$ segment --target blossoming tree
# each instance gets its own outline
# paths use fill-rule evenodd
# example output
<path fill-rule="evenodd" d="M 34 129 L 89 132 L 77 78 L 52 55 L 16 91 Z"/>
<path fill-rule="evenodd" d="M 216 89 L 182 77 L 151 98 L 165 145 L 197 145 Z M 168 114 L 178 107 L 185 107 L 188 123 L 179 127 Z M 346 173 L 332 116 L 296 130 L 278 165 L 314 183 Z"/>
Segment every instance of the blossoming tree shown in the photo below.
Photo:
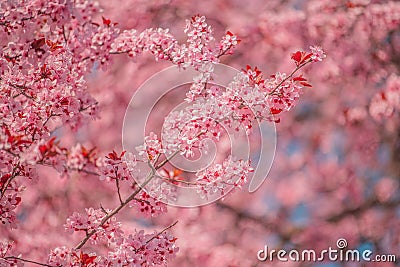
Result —
<path fill-rule="evenodd" d="M 399 104 L 397 46 L 400 5 L 391 1 L 267 1 L 255 1 L 247 6 L 222 0 L 200 5 L 183 1 L 104 1 L 100 4 L 90 1 L 33 1 L 0 3 L 1 55 L 0 205 L 1 232 L 0 265 L 11 266 L 32 264 L 50 266 L 154 266 L 167 264 L 173 266 L 253 266 L 257 263 L 256 252 L 265 245 L 323 249 L 335 243 L 338 237 L 345 237 L 352 246 L 374 246 L 375 252 L 394 253 L 398 247 L 398 218 L 396 214 L 398 185 L 398 126 L 396 121 Z M 203 198 L 226 194 L 227 188 L 241 188 L 252 174 L 254 166 L 246 159 L 234 159 L 220 152 L 220 161 L 201 171 L 190 175 L 168 163 L 176 155 L 195 156 L 208 138 L 222 144 L 225 129 L 244 129 L 248 135 L 259 120 L 277 124 L 279 139 L 276 157 L 268 182 L 255 194 L 238 191 L 224 201 L 205 207 L 190 209 L 167 207 L 164 200 L 175 197 L 168 185 L 183 185 L 196 188 Z M 189 108 L 170 113 L 163 122 L 163 133 L 154 122 L 134 155 L 124 151 L 120 144 L 123 115 L 133 92 L 147 77 L 170 65 L 183 69 L 193 68 L 197 73 L 184 95 Z M 220 61 L 242 69 L 225 88 L 212 85 L 214 68 Z M 313 44 L 321 44 L 330 56 L 316 68 L 304 66 L 325 58 L 324 52 Z M 138 179 L 137 170 L 140 165 L 147 165 L 146 181 Z M 162 194 L 145 189 L 151 183 L 167 190 Z M 307 96 L 297 101 L 311 83 L 315 89 L 307 90 Z M 261 69 L 270 71 L 271 75 L 262 74 Z"/>

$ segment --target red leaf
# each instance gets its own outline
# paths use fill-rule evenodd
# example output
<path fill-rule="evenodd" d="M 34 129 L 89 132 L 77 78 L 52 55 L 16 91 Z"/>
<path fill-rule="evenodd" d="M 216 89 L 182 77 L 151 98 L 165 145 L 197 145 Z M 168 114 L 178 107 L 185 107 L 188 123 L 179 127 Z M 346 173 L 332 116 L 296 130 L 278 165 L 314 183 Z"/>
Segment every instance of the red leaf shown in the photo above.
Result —
<path fill-rule="evenodd" d="M 346 4 L 347 9 L 348 8 L 352 8 L 356 7 L 356 5 L 350 1 L 349 0 Z"/>
<path fill-rule="evenodd" d="M 42 68 L 41 66 L 41 71 L 42 73 L 46 73 L 47 65 L 45 64 L 43 64 Z"/>
<path fill-rule="evenodd" d="M 175 169 L 174 167 L 173 173 L 174 177 L 176 177 L 183 173 L 183 171 L 179 169 Z"/>
<path fill-rule="evenodd" d="M 301 62 L 302 63 L 303 63 L 307 60 L 311 58 L 312 54 L 313 53 L 310 53 L 305 56 L 304 57 Z"/>
<path fill-rule="evenodd" d="M 16 143 L 16 145 L 27 144 L 31 144 L 32 142 L 33 141 L 25 140 L 18 140 Z"/>
<path fill-rule="evenodd" d="M 81 148 L 81 152 L 84 157 L 90 159 L 92 155 L 96 148 L 95 147 L 89 150 L 87 149 L 83 146 Z"/>
<path fill-rule="evenodd" d="M 118 155 L 114 150 L 113 152 L 108 154 L 108 158 L 114 160 L 121 160 L 124 155 L 125 155 L 126 151 L 122 151 L 119 157 Z"/>
<path fill-rule="evenodd" d="M 111 22 L 111 20 L 110 19 L 106 19 L 106 18 L 102 16 L 102 20 L 104 25 L 110 26 Z"/>
<path fill-rule="evenodd" d="M 7 136 L 10 137 L 11 135 L 10 131 L 9 130 L 7 127 L 4 127 L 4 130 Z"/>
<path fill-rule="evenodd" d="M 54 144 L 54 140 L 55 142 L 56 137 L 52 137 L 48 142 L 49 147 L 52 147 Z"/>
<path fill-rule="evenodd" d="M 64 106 L 69 104 L 69 102 L 67 98 L 62 98 L 60 102 L 61 105 L 65 105 Z"/>
<path fill-rule="evenodd" d="M 80 259 L 84 267 L 85 266 L 89 266 L 87 265 L 92 264 L 97 257 L 98 256 L 90 256 L 87 254 L 83 254 L 81 251 Z"/>
<path fill-rule="evenodd" d="M 16 203 L 17 201 L 16 205 L 18 205 L 21 201 L 21 197 L 15 197 Z"/>
<path fill-rule="evenodd" d="M 0 187 L 2 187 L 5 183 L 6 185 L 7 180 L 12 176 L 10 175 L 12 174 L 9 173 L 5 174 L 1 177 L 0 182 Z"/>
<path fill-rule="evenodd" d="M 81 153 L 84 157 L 88 157 L 89 153 L 89 152 L 83 145 L 81 148 Z"/>
<path fill-rule="evenodd" d="M 200 17 L 200 14 L 198 14 L 191 17 L 191 18 L 193 22 L 195 22 L 197 17 Z"/>
<path fill-rule="evenodd" d="M 270 108 L 271 114 L 275 115 L 278 114 L 282 112 L 282 109 L 280 109 Z"/>
<path fill-rule="evenodd" d="M 295 77 L 294 76 L 293 81 L 307 81 L 306 77 L 305 79 L 301 74 L 300 76 Z"/>
<path fill-rule="evenodd" d="M 43 156 L 46 152 L 47 150 L 48 149 L 46 145 L 40 145 L 39 148 L 39 150 Z"/>
<path fill-rule="evenodd" d="M 108 154 L 108 158 L 114 160 L 116 160 L 117 156 L 115 151 L 113 151 L 113 152 Z"/>
<path fill-rule="evenodd" d="M 52 137 L 47 143 L 39 146 L 39 150 L 42 156 L 47 155 L 45 156 L 49 156 L 47 157 L 53 156 L 57 154 L 56 152 L 50 153 L 49 153 L 52 148 L 54 145 L 54 144 L 56 137 Z"/>
<path fill-rule="evenodd" d="M 302 64 L 307 61 L 307 60 L 311 58 L 312 54 L 313 53 L 310 53 L 306 54 L 306 53 L 302 51 L 298 51 L 294 53 L 293 53 L 291 57 L 294 60 L 296 64 L 296 66 L 298 66 Z"/>
<path fill-rule="evenodd" d="M 294 53 L 293 53 L 291 57 L 296 63 L 298 66 L 299 64 L 299 63 L 301 60 L 302 56 L 302 52 L 298 51 Z"/>
<path fill-rule="evenodd" d="M 312 87 L 312 85 L 306 82 L 300 82 L 301 85 L 308 87 Z"/>
<path fill-rule="evenodd" d="M 15 140 L 16 139 L 12 136 L 9 136 L 7 140 L 8 143 L 13 143 Z"/>
<path fill-rule="evenodd" d="M 50 40 L 46 40 L 46 44 L 50 47 L 50 51 L 52 51 L 52 52 L 60 48 L 62 48 L 62 46 L 57 43 L 55 43 Z"/>

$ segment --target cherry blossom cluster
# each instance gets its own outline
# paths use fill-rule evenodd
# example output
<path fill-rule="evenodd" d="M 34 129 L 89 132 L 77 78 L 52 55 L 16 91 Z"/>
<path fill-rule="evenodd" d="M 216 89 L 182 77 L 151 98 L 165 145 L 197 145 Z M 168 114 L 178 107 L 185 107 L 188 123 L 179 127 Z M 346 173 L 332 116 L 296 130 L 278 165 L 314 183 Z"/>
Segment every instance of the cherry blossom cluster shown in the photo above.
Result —
<path fill-rule="evenodd" d="M 343 116 L 341 117 L 340 118 L 341 123 L 346 124 L 346 123 L 350 124 L 354 124 L 358 123 L 362 121 L 368 116 L 368 112 L 366 108 L 364 107 L 356 106 L 358 107 L 354 107 L 346 109 L 343 112 Z"/>
<path fill-rule="evenodd" d="M 223 55 L 232 53 L 232 50 L 240 41 L 237 36 L 228 31 L 218 44 L 212 43 L 215 39 L 213 35 L 211 27 L 206 22 L 204 16 L 193 16 L 191 20 L 187 20 L 185 31 L 188 36 L 188 40 L 189 56 L 188 54 L 190 65 L 192 66 L 200 73 L 193 78 L 193 82 L 189 90 L 186 94 L 186 100 L 189 102 L 193 101 L 197 96 L 201 95 L 205 88 L 206 83 L 213 79 L 212 74 L 214 70 L 214 63 L 219 62 L 219 58 Z"/>
<path fill-rule="evenodd" d="M 165 172 L 165 168 L 159 170 L 160 165 L 167 162 L 167 158 L 162 161 L 160 161 L 155 165 L 151 168 L 155 168 L 151 172 L 152 172 L 157 168 L 158 170 L 155 171 L 150 178 L 147 184 L 144 188 L 148 194 L 143 195 L 133 201 L 132 205 L 140 212 L 147 216 L 149 215 L 156 216 L 167 211 L 167 207 L 164 203 L 170 202 L 174 202 L 177 197 L 177 191 L 174 185 L 175 179 L 170 176 Z M 142 178 L 138 179 L 138 184 L 142 184 L 147 181 Z M 153 206 L 148 209 L 144 209 L 142 212 L 142 208 L 147 206 L 150 205 Z M 146 201 L 147 197 L 150 199 Z M 150 212 L 154 210 L 153 214 Z M 142 200 L 143 196 L 145 201 Z"/>
<path fill-rule="evenodd" d="M 290 110 L 302 93 L 304 86 L 311 86 L 302 75 L 293 75 L 296 71 L 308 63 L 321 61 L 325 56 L 324 52 L 319 47 L 312 47 L 312 52 L 308 53 L 298 51 L 292 55 L 297 67 L 292 74 L 277 73 L 268 79 L 263 79 L 263 74 L 257 67 L 253 68 L 249 66 L 241 73 L 237 74 L 225 90 L 217 86 L 213 86 L 204 89 L 202 95 L 198 95 L 192 103 L 183 110 L 171 112 L 164 122 L 162 136 L 166 143 L 166 148 L 172 151 L 179 151 L 187 156 L 193 156 L 195 150 L 201 148 L 201 141 L 208 137 L 217 141 L 225 127 L 238 131 L 243 128 L 248 134 L 253 126 L 254 121 L 259 120 L 280 121 L 276 117 L 280 112 Z"/>
<path fill-rule="evenodd" d="M 236 45 L 240 43 L 241 40 L 239 39 L 238 38 L 236 35 L 229 31 L 227 31 L 226 35 L 221 39 L 220 44 L 220 51 L 228 51 L 228 53 L 232 53 L 231 49 L 235 47 Z"/>
<path fill-rule="evenodd" d="M 140 33 L 133 29 L 129 30 L 125 30 L 115 39 L 111 45 L 111 53 L 116 54 L 126 53 L 130 57 L 134 57 L 143 52 L 149 52 L 153 54 L 156 60 L 164 59 L 165 60 L 170 60 L 174 63 L 179 65 L 183 63 L 183 52 L 180 51 L 180 47 L 176 39 L 170 34 L 168 29 L 156 28 L 158 29 L 147 29 Z"/>
<path fill-rule="evenodd" d="M 56 170 L 61 174 L 67 176 L 73 171 L 81 171 L 90 173 L 94 173 L 100 164 L 100 159 L 95 156 L 95 148 L 89 149 L 79 143 L 69 149 L 60 145 L 60 143 L 54 136 L 46 141 L 42 140 L 32 145 L 23 152 L 20 157 L 20 162 L 24 164 L 24 169 L 26 170 L 36 165 L 50 166 Z M 31 175 L 26 177 L 32 177 Z"/>
<path fill-rule="evenodd" d="M 121 189 L 120 187 L 125 185 L 119 183 L 125 181 L 129 183 L 128 189 L 135 191 L 138 190 L 139 186 L 133 178 L 132 172 L 140 173 L 140 172 L 136 167 L 136 158 L 130 153 L 125 154 L 125 151 L 119 154 L 114 151 L 104 158 L 105 159 L 99 163 L 98 169 L 100 173 L 100 180 L 115 181 L 120 199 L 122 202 Z M 167 212 L 167 205 L 143 191 L 137 194 L 133 200 L 128 204 L 134 208 L 141 214 L 147 217 L 154 217 L 166 212 Z M 153 133 L 145 138 L 147 144 L 138 148 L 140 156 L 146 155 L 143 159 L 151 162 L 150 157 L 159 158 L 162 151 L 160 142 Z"/>
<path fill-rule="evenodd" d="M 210 44 L 214 39 L 212 32 L 212 28 L 207 24 L 204 16 L 196 15 L 191 18 L 190 20 L 186 20 L 186 26 L 184 31 L 187 35 L 187 47 L 186 51 L 189 64 L 190 62 L 196 68 L 200 66 L 202 61 L 213 61 L 213 54 L 210 48 Z M 186 48 L 186 46 L 183 47 Z"/>
<path fill-rule="evenodd" d="M 93 244 L 98 244 L 99 242 L 106 243 L 114 243 L 118 244 L 122 242 L 123 234 L 120 223 L 116 221 L 115 217 L 112 218 L 102 223 L 103 219 L 109 211 L 100 209 L 87 208 L 89 209 L 85 209 L 85 213 L 81 213 L 75 212 L 68 218 L 65 225 L 65 229 L 72 233 L 81 231 L 85 233 L 89 233 L 94 230 L 96 232 L 91 236 L 90 241 Z"/>
<path fill-rule="evenodd" d="M 238 160 L 233 160 L 229 157 L 221 164 L 214 164 L 202 171 L 196 173 L 197 181 L 198 192 L 202 198 L 207 198 L 213 195 L 218 194 L 222 196 L 226 195 L 230 190 L 239 189 L 247 182 L 247 178 L 250 173 L 253 172 L 253 168 L 250 165 L 250 161 Z"/>
<path fill-rule="evenodd" d="M 128 165 L 127 161 L 123 158 L 125 154 L 124 150 L 119 156 L 114 150 L 113 152 L 108 154 L 109 155 L 105 157 L 104 162 L 102 162 L 99 168 L 100 174 L 100 179 L 103 180 L 109 180 L 107 181 L 119 179 L 120 180 L 130 180 L 132 176 L 131 175 Z M 131 164 L 135 164 L 135 160 L 131 157 L 130 162 Z"/>
<path fill-rule="evenodd" d="M 22 267 L 23 265 L 24 264 L 20 261 L 14 258 L 9 256 L 11 249 L 12 251 L 13 244 L 10 242 L 6 242 L 0 241 L 0 266 L 9 267 Z"/>
<path fill-rule="evenodd" d="M 374 95 L 369 106 L 369 112 L 372 117 L 377 121 L 381 121 L 385 118 L 391 117 L 396 111 L 400 110 L 400 79 L 397 75 L 393 75 L 388 79 L 385 90 L 379 92 Z"/>
<path fill-rule="evenodd" d="M 201 141 L 208 137 L 217 140 L 223 129 L 218 122 L 223 119 L 229 110 L 227 106 L 223 106 L 214 96 L 209 98 L 199 98 L 189 106 L 183 110 L 171 112 L 165 120 L 163 126 L 162 136 L 166 147 L 169 151 L 180 151 L 181 154 L 191 158 L 197 150 L 203 147 Z M 219 91 L 216 86 L 214 88 Z"/>
<path fill-rule="evenodd" d="M 13 179 L 17 176 L 15 169 L 12 173 L 6 173 L 2 174 L 0 171 L 1 176 L 0 181 L 1 196 L 0 201 L 0 221 L 1 225 L 6 226 L 13 228 L 17 228 L 16 219 L 16 215 L 15 210 L 21 201 L 21 193 L 26 189 L 22 186 L 20 186 L 18 182 Z"/>
<path fill-rule="evenodd" d="M 145 192 L 143 191 L 144 192 L 140 192 L 130 204 L 131 207 L 135 207 L 140 213 L 147 217 L 154 217 L 167 212 L 167 205 L 164 203 L 156 199 Z"/>
<path fill-rule="evenodd" d="M 20 169 L 30 175 L 34 172 L 36 164 L 51 166 L 65 175 L 71 170 L 95 173 L 95 166 L 103 166 L 99 172 L 102 178 L 116 178 L 117 174 L 125 179 L 130 176 L 122 160 L 116 165 L 96 163 L 92 153 L 80 145 L 68 150 L 57 145 L 50 134 L 61 125 L 67 125 L 77 130 L 86 118 L 97 118 L 97 102 L 86 90 L 85 74 L 99 65 L 106 66 L 112 54 L 126 53 L 132 57 L 147 51 L 154 54 L 157 59 L 165 59 L 183 67 L 192 66 L 201 71 L 207 80 L 212 70 L 211 61 L 217 61 L 218 56 L 226 53 L 238 43 L 237 37 L 230 33 L 223 38 L 221 45 L 211 44 L 214 39 L 211 28 L 205 22 L 205 17 L 195 15 L 188 23 L 186 29 L 188 36 L 187 44 L 180 45 L 168 31 L 163 29 L 148 29 L 139 34 L 134 30 L 121 31 L 108 19 L 103 17 L 101 22 L 92 21 L 99 10 L 98 4 L 90 1 L 77 1 L 71 6 L 55 1 L 43 3 L 39 1 L 24 5 L 10 2 L 2 5 L 0 26 L 4 31 L 2 58 L 0 57 L 2 94 L 0 98 L 0 112 L 4 120 L 0 133 L 2 158 L 19 165 Z M 153 157 L 156 152 L 151 150 L 146 151 L 146 157 Z M 22 32 L 27 32 L 30 36 L 25 36 Z M 16 37 L 11 40 L 11 35 Z"/>
<path fill-rule="evenodd" d="M 88 149 L 84 146 L 78 143 L 68 151 L 67 150 L 65 164 L 64 168 L 67 173 L 70 170 L 81 171 L 83 170 L 88 171 L 95 170 L 97 165 L 98 165 L 98 159 L 95 154 L 95 148 L 89 149 Z"/>
<path fill-rule="evenodd" d="M 278 73 L 265 80 L 262 73 L 257 67 L 253 68 L 249 66 L 242 72 L 237 74 L 226 89 L 213 85 L 203 88 L 191 99 L 191 103 L 185 109 L 171 112 L 165 120 L 163 126 L 162 135 L 165 147 L 169 151 L 178 151 L 187 157 L 193 157 L 197 150 L 205 149 L 203 141 L 208 137 L 217 142 L 228 128 L 239 132 L 243 130 L 250 135 L 254 122 L 264 120 L 279 122 L 277 115 L 292 108 L 302 92 L 304 87 L 312 87 L 302 75 L 294 75 L 298 70 L 309 63 L 322 61 L 326 56 L 323 50 L 318 47 L 311 47 L 311 52 L 298 51 L 291 55 L 296 64 L 296 69 L 290 74 Z M 202 196 L 218 192 L 223 195 L 228 185 L 239 187 L 246 181 L 251 168 L 241 161 L 235 163 L 239 170 L 228 168 L 233 161 L 228 158 L 224 163 L 215 165 L 199 174 L 201 178 L 197 179 L 196 183 Z M 232 177 L 238 176 L 238 170 L 241 175 L 238 183 L 232 183 Z"/>
<path fill-rule="evenodd" d="M 398 2 L 394 1 L 389 1 L 385 4 L 374 4 L 368 5 L 368 1 L 364 3 L 364 7 L 367 7 L 365 11 L 366 13 L 365 15 L 369 22 L 371 27 L 374 27 L 381 30 L 381 32 L 389 32 L 395 29 L 400 23 L 400 18 L 399 13 L 400 7 Z"/>
<path fill-rule="evenodd" d="M 4 194 L 4 195 L 0 201 L 0 221 L 2 225 L 10 225 L 11 228 L 17 228 L 17 226 L 15 222 L 16 216 L 15 210 L 18 205 L 21 201 L 21 197 L 18 191 L 16 193 L 10 194 Z M 12 189 L 10 186 L 8 190 Z"/>
<path fill-rule="evenodd" d="M 76 130 L 86 118 L 96 118 L 97 111 L 96 102 L 86 89 L 86 84 L 84 76 L 88 70 L 88 62 L 81 60 L 76 60 L 80 51 L 74 49 L 73 39 L 75 32 L 81 31 L 79 43 L 85 43 L 84 39 L 90 36 L 89 32 L 83 33 L 84 25 L 99 10 L 96 4 L 85 1 L 78 1 L 71 7 L 67 2 L 57 1 L 31 1 L 25 2 L 9 1 L 2 4 L 0 10 L 0 44 L 3 48 L 0 55 L 0 88 L 1 93 L 0 102 L 0 115 L 2 119 L 0 133 L 0 165 L 4 174 L 12 174 L 11 180 L 18 179 L 20 183 L 24 185 L 23 178 L 36 179 L 36 164 L 49 165 L 64 173 L 66 167 L 81 167 L 74 155 L 75 151 L 70 154 L 72 158 L 68 158 L 69 153 L 55 145 L 51 135 L 54 130 L 63 124 Z M 13 183 L 6 183 L 2 190 L 1 202 L 4 209 L 9 210 L 20 202 L 19 196 L 9 198 L 7 193 L 14 188 L 7 188 Z"/>
<path fill-rule="evenodd" d="M 83 266 L 87 267 L 92 266 L 102 266 L 97 263 L 101 259 L 94 253 L 87 254 L 80 251 L 76 250 L 62 246 L 63 247 L 58 247 L 52 250 L 49 255 L 48 263 L 52 266 L 59 266 L 74 267 Z"/>
<path fill-rule="evenodd" d="M 0 241 L 0 254 L 1 258 L 4 258 L 12 247 L 12 244 L 8 242 L 6 242 Z"/>
<path fill-rule="evenodd" d="M 150 133 L 150 134 L 145 137 L 144 144 L 140 146 L 136 147 L 138 154 L 144 162 L 156 162 L 158 159 L 165 151 L 161 142 L 162 141 L 158 139 L 157 135 L 153 132 Z"/>
<path fill-rule="evenodd" d="M 139 231 L 133 235 L 129 235 L 120 246 L 116 247 L 114 251 L 109 253 L 107 260 L 107 266 L 159 266 L 164 265 L 175 256 L 179 249 L 175 245 L 176 238 L 164 232 L 161 233 L 145 234 L 144 231 Z"/>
<path fill-rule="evenodd" d="M 143 230 L 127 235 L 122 232 L 120 228 L 120 224 L 115 222 L 113 224 L 107 223 L 103 224 L 92 237 L 94 244 L 103 239 L 107 242 L 112 249 L 107 255 L 103 256 L 92 253 L 87 254 L 78 249 L 68 248 L 64 246 L 55 248 L 50 252 L 48 263 L 55 266 L 152 266 L 163 265 L 176 256 L 178 249 L 175 245 L 176 238 L 165 232 L 165 230 L 151 234 L 145 234 Z M 67 220 L 66 228 L 69 230 L 90 232 L 96 229 L 92 226 L 101 224 L 100 220 L 104 215 L 103 211 L 98 210 L 88 209 L 85 215 L 75 214 Z"/>
<path fill-rule="evenodd" d="M 155 55 L 156 60 L 162 59 L 168 60 L 182 68 L 186 68 L 190 66 L 199 71 L 199 75 L 194 77 L 194 82 L 191 86 L 191 88 L 187 94 L 187 101 L 193 100 L 195 96 L 200 94 L 206 82 L 210 80 L 213 69 L 213 63 L 219 62 L 219 58 L 223 55 L 232 53 L 232 50 L 240 41 L 237 36 L 228 31 L 219 43 L 215 42 L 211 26 L 206 23 L 204 16 L 197 15 L 186 21 L 185 33 L 188 37 L 186 44 L 179 44 L 177 40 L 170 34 L 168 30 L 160 29 L 149 29 L 139 33 L 135 30 L 125 30 L 115 39 L 111 46 L 113 54 L 127 53 L 131 58 L 144 51 L 148 51 Z"/>
<path fill-rule="evenodd" d="M 135 30 L 125 30 L 119 34 L 111 44 L 111 54 L 117 54 L 126 53 L 132 58 L 140 53 L 148 51 L 154 55 L 156 60 L 164 59 L 168 60 L 177 65 L 184 68 L 192 65 L 195 69 L 199 69 L 205 62 L 218 62 L 218 57 L 231 51 L 230 49 L 239 43 L 237 37 L 230 32 L 220 41 L 220 44 L 215 44 L 211 26 L 207 25 L 204 16 L 196 15 L 186 22 L 185 32 L 188 37 L 186 44 L 180 44 L 168 30 L 159 28 L 153 29 L 147 29 L 140 33 Z"/>

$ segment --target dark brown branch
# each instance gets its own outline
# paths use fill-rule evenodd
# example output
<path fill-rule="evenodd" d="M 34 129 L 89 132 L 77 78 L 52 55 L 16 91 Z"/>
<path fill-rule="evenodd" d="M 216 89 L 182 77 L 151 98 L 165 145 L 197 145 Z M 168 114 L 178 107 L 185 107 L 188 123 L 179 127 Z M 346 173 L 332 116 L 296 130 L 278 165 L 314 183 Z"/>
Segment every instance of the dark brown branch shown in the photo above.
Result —
<path fill-rule="evenodd" d="M 49 267 L 58 267 L 60 266 L 56 266 L 43 263 L 38 262 L 31 260 L 21 258 L 13 256 L 10 256 L 2 258 L 6 260 L 18 260 L 23 262 L 30 263 L 37 265 Z"/>
<path fill-rule="evenodd" d="M 388 209 L 397 207 L 400 203 L 400 199 L 389 202 L 385 202 L 383 203 L 379 202 L 376 198 L 372 198 L 368 200 L 367 200 L 359 206 L 345 209 L 339 213 L 332 216 L 328 218 L 327 219 L 328 222 L 337 222 L 348 216 L 356 216 L 367 210 L 371 208 L 378 207 L 380 207 Z"/>
<path fill-rule="evenodd" d="M 5 194 L 6 191 L 9 186 L 13 180 L 14 179 L 18 176 L 20 171 L 18 170 L 19 168 L 19 162 L 13 169 L 11 176 L 7 179 L 6 183 L 2 186 L 1 190 L 1 194 L 0 199 L 2 199 Z"/>
<path fill-rule="evenodd" d="M 120 186 L 119 179 L 116 177 L 115 181 L 116 183 L 117 192 L 120 203 L 121 204 L 123 204 L 122 195 L 121 197 Z"/>

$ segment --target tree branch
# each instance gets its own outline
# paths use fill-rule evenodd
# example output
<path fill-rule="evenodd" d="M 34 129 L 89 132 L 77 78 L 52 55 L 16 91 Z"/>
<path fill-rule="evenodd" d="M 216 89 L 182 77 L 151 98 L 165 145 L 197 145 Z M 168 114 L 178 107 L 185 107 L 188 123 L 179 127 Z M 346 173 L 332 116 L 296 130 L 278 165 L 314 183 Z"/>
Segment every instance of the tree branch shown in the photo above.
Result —
<path fill-rule="evenodd" d="M 111 218 L 115 215 L 122 209 L 132 200 L 133 200 L 138 193 L 151 181 L 154 176 L 155 172 L 150 172 L 145 181 L 124 201 L 117 207 L 105 216 L 97 227 L 101 227 L 102 226 Z M 88 233 L 87 234 L 84 239 L 82 239 L 80 243 L 75 246 L 75 249 L 79 249 L 83 247 L 83 246 L 90 238 L 90 237 L 94 235 L 97 231 L 95 228 Z"/>
<path fill-rule="evenodd" d="M 265 96 L 271 95 L 286 81 L 292 77 L 293 77 L 294 74 L 303 67 L 309 63 L 310 63 L 313 61 L 310 59 L 306 61 L 298 66 L 284 79 L 270 92 L 266 94 L 268 95 Z"/>
<path fill-rule="evenodd" d="M 18 260 L 23 262 L 30 263 L 37 265 L 49 267 L 59 267 L 61 266 L 56 266 L 43 263 L 38 262 L 31 260 L 21 258 L 13 256 L 10 256 L 2 258 L 6 260 Z"/>

